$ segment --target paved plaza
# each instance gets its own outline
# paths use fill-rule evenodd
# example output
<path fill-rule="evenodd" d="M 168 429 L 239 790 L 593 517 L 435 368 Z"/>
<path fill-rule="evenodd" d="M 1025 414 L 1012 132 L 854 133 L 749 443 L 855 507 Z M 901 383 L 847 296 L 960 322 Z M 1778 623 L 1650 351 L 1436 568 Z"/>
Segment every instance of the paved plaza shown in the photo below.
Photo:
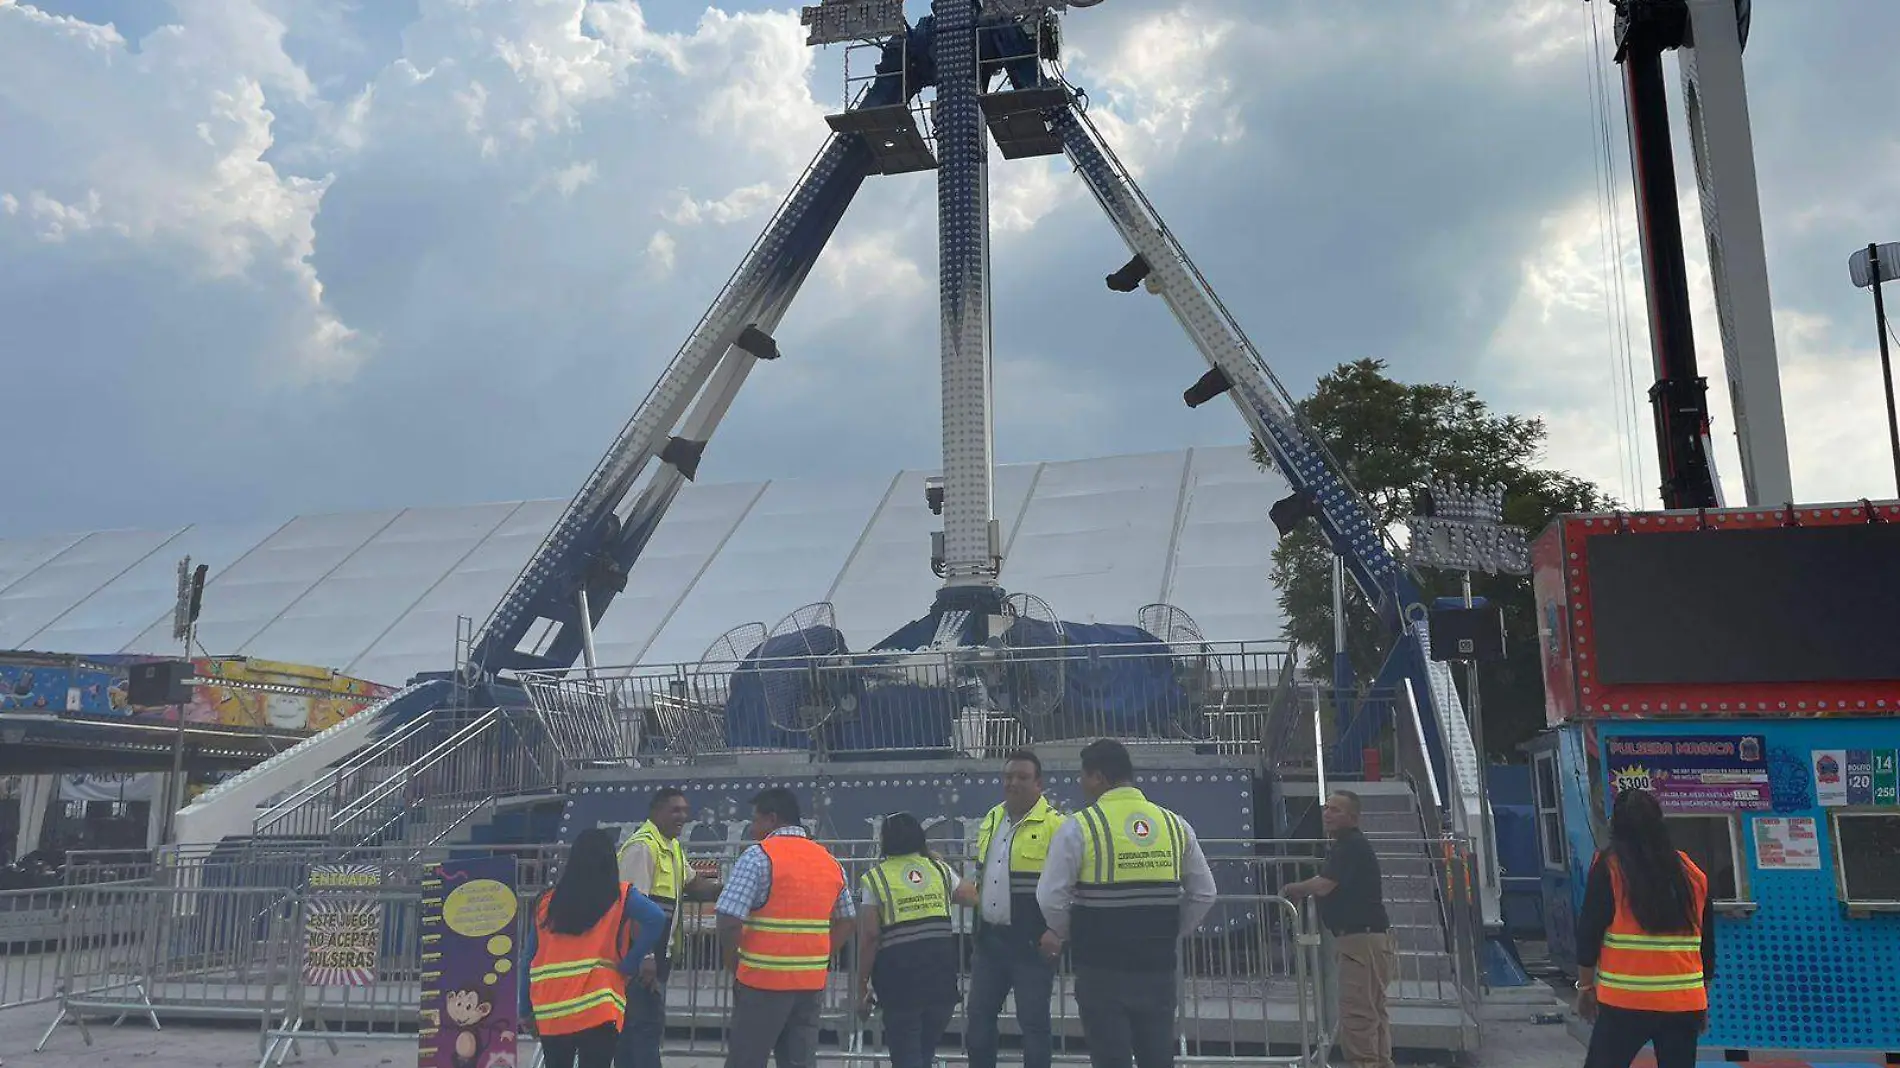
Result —
<path fill-rule="evenodd" d="M 105 1019 L 92 1026 L 94 1045 L 87 1047 L 76 1027 L 62 1027 L 43 1054 L 31 1051 L 52 1015 L 48 1006 L 0 1011 L 0 1059 L 7 1068 L 243 1068 L 255 1068 L 260 1053 L 255 1027 L 176 1024 L 154 1033 L 144 1021 L 130 1019 L 115 1029 Z M 1477 1068 L 1574 1068 L 1581 1063 L 1583 1050 L 1562 1026 L 1532 1024 L 1515 1007 L 1497 1006 L 1486 1023 L 1486 1049 L 1469 1063 Z M 299 1048 L 300 1057 L 289 1062 L 317 1068 L 379 1068 L 415 1065 L 417 1052 L 411 1042 L 343 1042 L 335 1057 L 318 1041 Z M 721 1068 L 719 1057 L 676 1055 L 667 1057 L 668 1068 Z"/>

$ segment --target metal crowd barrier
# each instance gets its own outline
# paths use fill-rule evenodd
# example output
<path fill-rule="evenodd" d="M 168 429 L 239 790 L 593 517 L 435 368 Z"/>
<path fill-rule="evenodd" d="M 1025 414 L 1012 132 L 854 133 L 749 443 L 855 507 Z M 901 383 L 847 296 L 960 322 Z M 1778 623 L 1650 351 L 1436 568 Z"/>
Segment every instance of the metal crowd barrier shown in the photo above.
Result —
<path fill-rule="evenodd" d="M 46 1002 L 56 998 L 61 927 L 67 899 L 65 886 L 0 891 L 0 1010 Z"/>
<path fill-rule="evenodd" d="M 291 981 L 292 942 L 311 869 L 332 866 L 371 866 L 380 873 L 382 891 L 396 898 L 420 896 L 421 880 L 432 867 L 458 854 L 505 852 L 516 854 L 522 892 L 539 893 L 565 850 L 560 845 L 461 849 L 400 847 L 350 848 L 307 844 L 251 842 L 228 846 L 171 848 L 157 851 L 141 881 L 64 886 L 52 997 L 44 996 L 44 971 L 37 972 L 41 1000 L 56 1000 L 59 1009 L 35 1049 L 44 1049 L 62 1023 L 72 1020 L 90 1045 L 89 1016 L 142 1015 L 157 1029 L 163 1016 L 271 1020 L 301 984 Z M 410 943 L 413 926 L 383 944 L 394 948 Z M 416 1005 L 412 997 L 405 1012 L 413 1026 Z"/>
<path fill-rule="evenodd" d="M 13 1002 L 58 1001 L 58 1013 L 37 1046 L 43 1050 L 62 1021 L 75 1020 L 89 1045 L 88 1015 L 143 1016 L 156 1028 L 162 1016 L 258 1019 L 265 1063 L 282 1062 L 299 1042 L 378 1039 L 415 1043 L 421 974 L 417 936 L 423 877 L 448 851 L 279 846 L 251 852 L 195 849 L 161 851 L 147 880 L 60 887 L 58 948 L 17 975 L 10 966 L 0 988 Z M 1278 889 L 1317 870 L 1316 842 L 1204 841 L 1203 847 L 1222 884 L 1249 890 L 1222 895 L 1199 932 L 1183 942 L 1179 1012 L 1181 1053 L 1190 1062 L 1241 1059 L 1303 1065 L 1332 1044 L 1332 956 L 1309 907 L 1295 908 Z M 1470 857 L 1460 842 L 1373 836 L 1386 871 L 1386 897 L 1401 947 L 1392 1001 L 1463 1009 L 1475 1020 L 1478 980 Z M 667 988 L 669 1050 L 687 1054 L 720 1054 L 731 1009 L 731 978 L 720 963 L 711 903 L 688 903 L 680 912 L 686 937 Z M 309 981 L 307 936 L 311 909 L 372 904 L 380 913 L 381 938 L 372 977 L 355 985 Z M 855 1061 L 877 1059 L 882 1033 L 856 1006 L 855 953 L 846 948 L 825 997 L 826 1057 Z M 523 942 L 533 899 L 552 881 L 561 846 L 521 848 L 516 946 Z M 1067 968 L 1058 976 L 1052 1019 L 1059 1058 L 1079 1061 L 1081 1030 Z M 376 865 L 383 881 L 374 889 L 305 891 L 311 867 L 337 864 Z M 828 841 L 856 892 L 859 877 L 878 861 L 875 842 Z M 709 848 L 689 844 L 689 858 L 727 868 L 744 843 Z M 940 841 L 945 860 L 965 868 L 964 842 Z M 968 961 L 971 914 L 960 909 L 958 936 Z M 1005 1008 L 1000 1024 L 1005 1035 L 1014 1034 L 1013 1009 Z M 959 1016 L 946 1042 L 958 1045 L 963 1025 Z"/>
<path fill-rule="evenodd" d="M 326 891 L 327 902 L 297 896 L 280 912 L 261 973 L 267 1007 L 261 1067 L 283 1063 L 301 1042 L 321 1042 L 336 1054 L 339 1042 L 388 1041 L 414 1046 L 422 967 L 413 933 L 420 928 L 420 893 Z M 1247 1060 L 1253 1063 L 1307 1065 L 1329 1037 L 1319 997 L 1319 941 L 1294 905 L 1282 898 L 1262 895 L 1225 897 L 1221 903 L 1258 920 L 1244 930 L 1185 944 L 1179 992 L 1180 1054 L 1187 1063 Z M 710 927 L 694 924 L 666 985 L 669 1054 L 722 1055 L 730 1019 L 732 978 L 723 968 Z M 306 974 L 307 918 L 314 907 L 370 907 L 380 912 L 383 936 L 373 980 L 356 985 L 314 985 Z M 882 1034 L 877 1015 L 862 1012 L 855 995 L 860 977 L 853 947 L 840 952 L 824 994 L 822 1059 L 862 1061 L 881 1059 Z M 1060 1062 L 1080 1062 L 1087 1058 L 1075 1048 L 1082 1034 L 1068 968 L 1059 971 L 1051 1020 Z M 515 943 L 523 944 L 535 894 L 522 894 Z M 499 983 L 496 997 L 517 996 L 513 977 Z M 1013 1010 L 1007 1007 L 1000 1022 L 1005 1034 L 1014 1033 Z M 964 1025 L 959 1015 L 946 1042 L 958 1045 Z M 972 949 L 967 931 L 959 935 L 965 960 Z M 958 1050 L 944 1049 L 945 1059 L 962 1060 Z"/>

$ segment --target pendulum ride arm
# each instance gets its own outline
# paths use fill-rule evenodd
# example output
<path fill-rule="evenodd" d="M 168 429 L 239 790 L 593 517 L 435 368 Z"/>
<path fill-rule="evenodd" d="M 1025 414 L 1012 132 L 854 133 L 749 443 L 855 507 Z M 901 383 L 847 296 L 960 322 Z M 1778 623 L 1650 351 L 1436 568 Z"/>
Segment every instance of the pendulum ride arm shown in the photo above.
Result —
<path fill-rule="evenodd" d="M 1750 0 L 1616 0 L 1617 61 L 1622 65 L 1655 378 L 1651 392 L 1665 508 L 1718 507 L 1723 501 L 1713 462 L 1705 379 L 1698 373 L 1662 57 L 1664 52 L 1679 49 L 1681 77 L 1746 502 L 1752 506 L 1779 506 L 1793 499 L 1777 362 L 1761 215 L 1741 58 L 1749 21 Z"/>
<path fill-rule="evenodd" d="M 756 362 L 779 355 L 771 335 L 866 177 L 876 169 L 862 135 L 839 133 L 829 139 L 663 374 L 536 551 L 477 635 L 469 661 L 483 678 L 501 671 L 566 670 L 582 655 L 593 624 L 605 613 L 684 482 L 693 478 L 704 447 Z M 901 82 L 880 78 L 859 101 L 859 108 L 899 102 Z"/>
<path fill-rule="evenodd" d="M 1350 485 L 1325 447 L 1300 425 L 1289 396 L 1094 127 L 1072 104 L 1045 112 L 1052 132 L 1135 257 L 1109 281 L 1113 288 L 1129 290 L 1140 284 L 1162 297 L 1210 368 L 1185 395 L 1194 406 L 1225 392 L 1294 491 L 1310 505 L 1326 542 L 1397 639 L 1379 682 L 1394 689 L 1411 679 L 1426 730 L 1425 747 L 1438 781 L 1450 784 L 1453 824 L 1469 836 L 1479 857 L 1489 856 L 1492 838 L 1480 805 L 1477 755 L 1448 664 L 1431 660 L 1427 603 L 1418 582 L 1390 547 L 1360 495 Z M 1037 83 L 1041 73 L 1031 64 L 1012 64 L 1007 71 L 1017 89 Z M 1486 920 L 1496 919 L 1499 905 L 1493 884 L 1482 898 Z"/>

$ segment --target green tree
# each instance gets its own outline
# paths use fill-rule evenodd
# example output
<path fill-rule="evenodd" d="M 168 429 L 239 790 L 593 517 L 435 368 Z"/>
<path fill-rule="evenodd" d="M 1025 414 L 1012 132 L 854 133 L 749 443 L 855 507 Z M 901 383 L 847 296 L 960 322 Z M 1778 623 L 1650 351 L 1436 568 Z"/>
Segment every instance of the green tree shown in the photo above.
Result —
<path fill-rule="evenodd" d="M 1327 445 L 1367 501 L 1379 525 L 1401 529 L 1419 491 L 1433 481 L 1505 486 L 1505 521 L 1536 536 L 1557 514 L 1613 509 L 1614 502 L 1589 481 L 1538 466 L 1548 431 L 1539 419 L 1496 413 L 1472 390 L 1453 384 L 1403 384 L 1386 375 L 1384 361 L 1364 359 L 1341 365 L 1319 380 L 1312 395 L 1297 404 L 1302 419 Z M 1516 746 L 1544 727 L 1544 700 L 1534 596 L 1530 576 L 1473 575 L 1473 593 L 1502 607 L 1507 638 L 1507 659 L 1480 668 L 1486 746 L 1495 758 L 1515 758 Z M 1330 552 L 1314 523 L 1308 522 L 1280 541 L 1274 552 L 1273 578 L 1292 640 L 1321 663 L 1329 662 L 1333 643 Z M 1383 660 L 1392 640 L 1362 596 L 1348 588 L 1348 648 L 1358 679 L 1369 680 Z M 1421 571 L 1428 596 L 1455 596 L 1462 589 L 1456 572 Z M 1252 448 L 1257 463 L 1272 466 L 1257 439 Z"/>

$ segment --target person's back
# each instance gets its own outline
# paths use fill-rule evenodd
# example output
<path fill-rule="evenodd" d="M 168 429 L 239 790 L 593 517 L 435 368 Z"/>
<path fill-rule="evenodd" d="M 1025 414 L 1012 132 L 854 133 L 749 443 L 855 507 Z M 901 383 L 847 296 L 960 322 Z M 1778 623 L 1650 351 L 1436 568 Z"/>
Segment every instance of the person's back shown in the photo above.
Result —
<path fill-rule="evenodd" d="M 522 1016 L 539 1038 L 548 1068 L 610 1068 L 625 1015 L 627 978 L 665 933 L 665 913 L 636 890 L 618 879 L 612 836 L 597 828 L 582 832 L 571 849 L 559 882 L 537 901 L 523 953 L 528 962 L 521 992 Z M 463 1036 L 457 1038 L 456 1061 L 473 1063 L 476 1050 L 464 1048 Z"/>
<path fill-rule="evenodd" d="M 757 844 L 767 858 L 772 879 L 766 901 L 746 918 L 744 938 L 740 941 L 735 975 L 740 984 L 764 991 L 817 991 L 825 988 L 831 954 L 831 917 L 844 884 L 842 872 L 827 849 L 803 835 L 773 835 Z"/>
<path fill-rule="evenodd" d="M 887 857 L 864 876 L 866 895 L 860 905 L 873 904 L 878 908 L 880 925 L 870 981 L 880 1004 L 889 1009 L 920 1009 L 927 1006 L 954 1005 L 958 1000 L 958 949 L 950 915 L 950 899 L 957 880 L 942 861 L 921 852 Z"/>
<path fill-rule="evenodd" d="M 743 852 L 733 866 L 715 907 L 724 957 L 735 978 L 726 1068 L 762 1068 L 774 1055 L 780 1068 L 811 1068 L 815 1065 L 822 993 L 826 986 L 832 954 L 847 935 L 856 913 L 839 864 L 828 851 L 805 834 L 796 797 L 784 787 L 772 787 L 755 796 L 752 834 L 757 844 Z"/>
<path fill-rule="evenodd" d="M 1657 1068 L 1693 1068 L 1698 1037 L 1707 1021 L 1707 986 L 1714 969 L 1713 921 L 1707 875 L 1671 843 L 1659 802 L 1647 791 L 1625 790 L 1618 797 L 1612 813 L 1610 846 L 1592 863 L 1577 929 L 1579 1013 L 1594 1023 L 1586 1068 L 1628 1068 L 1644 1045 L 1654 1043 Z"/>
<path fill-rule="evenodd" d="M 924 830 L 915 816 L 902 811 L 886 817 L 879 836 L 883 859 L 861 878 L 863 892 L 858 921 L 860 1001 L 869 1006 L 867 994 L 874 990 L 882 1018 L 892 1068 L 926 1068 L 935 1061 L 935 1053 L 959 1000 L 960 957 L 950 910 L 960 882 L 947 864 L 929 854 Z"/>
<path fill-rule="evenodd" d="M 1175 1055 L 1178 940 L 1197 926 L 1217 896 L 1213 877 L 1192 828 L 1177 815 L 1149 800 L 1135 785 L 1133 763 L 1124 745 L 1102 738 L 1081 750 L 1081 785 L 1091 804 L 1063 824 L 1052 840 L 1048 862 L 1038 883 L 1037 898 L 1049 928 L 1042 945 L 1051 958 L 1066 935 L 1074 964 L 1074 995 L 1094 1068 L 1170 1068 Z"/>

